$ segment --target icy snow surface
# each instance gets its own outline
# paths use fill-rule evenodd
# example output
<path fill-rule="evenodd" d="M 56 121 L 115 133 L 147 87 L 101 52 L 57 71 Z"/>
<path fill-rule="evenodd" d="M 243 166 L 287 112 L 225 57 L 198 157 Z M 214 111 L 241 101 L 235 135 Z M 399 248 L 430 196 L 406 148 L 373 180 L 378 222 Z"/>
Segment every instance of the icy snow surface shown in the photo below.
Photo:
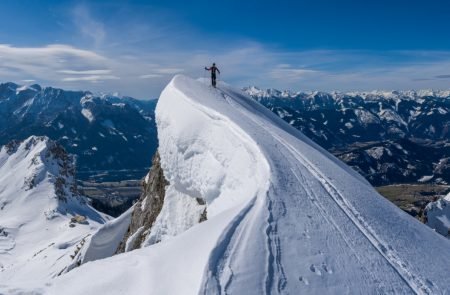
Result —
<path fill-rule="evenodd" d="M 239 91 L 221 83 L 217 89 L 183 76 L 176 76 L 162 93 L 157 108 L 157 117 L 161 162 L 170 184 L 164 211 L 158 218 L 157 231 L 162 242 L 144 248 L 85 264 L 54 280 L 50 280 L 35 289 L 37 293 L 63 294 L 193 294 L 438 294 L 450 292 L 449 274 L 450 268 L 450 242 L 402 211 L 379 195 L 362 177 L 256 102 Z M 207 202 L 208 220 L 197 225 L 183 205 L 191 206 L 197 197 Z"/>

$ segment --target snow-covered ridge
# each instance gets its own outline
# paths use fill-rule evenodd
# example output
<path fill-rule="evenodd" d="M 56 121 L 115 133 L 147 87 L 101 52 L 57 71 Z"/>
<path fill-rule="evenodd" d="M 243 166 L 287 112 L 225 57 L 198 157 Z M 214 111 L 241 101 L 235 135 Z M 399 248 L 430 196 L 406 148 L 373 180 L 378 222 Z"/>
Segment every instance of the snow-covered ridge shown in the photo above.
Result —
<path fill-rule="evenodd" d="M 312 142 L 299 132 L 242 92 L 222 83 L 215 89 L 184 76 L 176 76 L 163 92 L 157 106 L 157 120 L 159 133 L 161 164 L 169 184 L 164 205 L 154 229 L 156 243 L 140 249 L 85 264 L 58 278 L 41 284 L 42 293 L 59 294 L 153 294 L 379 294 L 439 294 L 449 292 L 448 273 L 450 242 L 403 212 L 381 196 L 358 174 Z M 206 221 L 199 223 L 196 217 L 197 197 L 206 202 L 208 212 Z"/>
<path fill-rule="evenodd" d="M 3 286 L 6 282 L 30 281 L 54 277 L 65 271 L 78 247 L 90 233 L 108 218 L 88 205 L 84 197 L 80 196 L 76 188 L 74 160 L 61 146 L 45 137 L 32 136 L 22 142 L 14 141 L 4 146 L 0 150 L 0 294 Z"/>
<path fill-rule="evenodd" d="M 199 214 L 195 208 L 203 211 L 203 206 L 198 206 L 198 199 L 203 200 L 199 203 L 206 203 L 207 217 L 213 218 L 221 213 L 240 205 L 248 203 L 259 194 L 265 194 L 268 186 L 269 167 L 256 142 L 250 137 L 237 125 L 227 117 L 218 112 L 198 104 L 192 97 L 208 97 L 211 93 L 201 85 L 179 77 L 171 82 L 162 93 L 156 111 L 156 115 L 159 138 L 159 149 L 161 156 L 161 164 L 166 178 L 170 184 L 167 189 L 164 207 L 154 226 L 154 231 L 150 236 L 150 240 L 162 240 L 166 236 L 172 236 L 176 235 L 197 223 Z M 186 114 L 185 109 L 192 109 Z M 177 104 L 176 108 L 172 107 Z"/>

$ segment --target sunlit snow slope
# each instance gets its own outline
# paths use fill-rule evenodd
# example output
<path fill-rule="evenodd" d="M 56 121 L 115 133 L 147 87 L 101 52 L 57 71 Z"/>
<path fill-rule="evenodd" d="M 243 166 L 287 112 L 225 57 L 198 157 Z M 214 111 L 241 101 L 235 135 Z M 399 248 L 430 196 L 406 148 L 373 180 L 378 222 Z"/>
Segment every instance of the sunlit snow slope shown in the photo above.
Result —
<path fill-rule="evenodd" d="M 45 137 L 32 136 L 22 142 L 13 142 L 0 149 L 0 294 L 9 294 L 7 286 L 11 284 L 21 286 L 55 277 L 64 272 L 70 267 L 74 256 L 86 237 L 103 223 L 108 217 L 98 212 L 87 204 L 86 200 L 77 193 L 74 178 L 74 167 L 73 158 L 65 152 L 62 147 Z M 71 218 L 77 215 L 87 217 L 82 223 L 71 223 Z"/>
<path fill-rule="evenodd" d="M 162 93 L 156 111 L 160 144 L 161 164 L 167 179 L 170 183 L 163 210 L 157 220 L 155 236 L 162 242 L 148 247 L 86 264 L 47 284 L 46 291 L 53 294 L 100 294 L 109 288 L 108 294 L 351 294 L 434 294 L 449 293 L 450 242 L 403 212 L 378 194 L 363 178 L 249 97 L 224 84 L 214 89 L 203 83 L 183 76 L 176 76 Z M 190 220 L 186 208 L 196 197 L 206 200 L 208 220 L 199 224 Z"/>

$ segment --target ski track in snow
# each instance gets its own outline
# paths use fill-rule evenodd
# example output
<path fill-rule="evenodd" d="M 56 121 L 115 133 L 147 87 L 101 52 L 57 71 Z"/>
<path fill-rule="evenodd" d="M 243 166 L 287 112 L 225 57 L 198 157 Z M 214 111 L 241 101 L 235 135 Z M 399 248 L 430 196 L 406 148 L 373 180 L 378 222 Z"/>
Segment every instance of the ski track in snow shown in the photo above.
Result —
<path fill-rule="evenodd" d="M 224 232 L 217 245 L 211 254 L 208 267 L 208 276 L 209 278 L 206 282 L 204 287 L 203 294 L 216 294 L 227 293 L 226 289 L 232 280 L 232 269 L 229 260 L 235 255 L 233 255 L 242 232 L 243 231 L 237 230 L 242 227 L 249 211 L 253 208 L 255 202 L 254 198 L 232 221 L 228 228 Z M 228 274 L 224 280 L 221 280 L 221 276 L 225 274 L 228 270 Z"/>
<path fill-rule="evenodd" d="M 303 156 L 291 145 L 274 132 L 272 132 L 272 136 L 284 147 L 320 182 L 323 188 L 327 191 L 328 195 L 332 199 L 379 253 L 393 268 L 410 288 L 415 294 L 434 294 L 430 288 L 433 284 L 427 283 L 409 270 L 406 263 L 400 259 L 390 245 L 381 240 L 357 210 L 348 203 L 345 198 L 326 177 L 325 175 Z M 268 199 L 268 206 L 267 234 L 268 252 L 268 276 L 266 280 L 266 293 L 270 293 L 275 286 L 278 293 L 282 292 L 287 283 L 287 279 L 280 259 L 281 255 L 280 239 L 277 233 L 277 224 L 273 216 L 274 206 L 274 202 L 278 202 L 277 206 L 284 207 L 282 211 L 285 211 L 286 205 L 279 200 L 274 200 Z M 271 128 L 246 112 L 244 107 L 237 103 L 247 103 L 244 101 L 236 103 L 239 94 L 230 94 L 225 90 L 221 89 L 219 90 L 226 101 L 234 108 L 265 130 L 269 130 Z M 327 212 L 315 196 L 313 202 L 317 207 L 323 217 L 328 221 Z M 301 184 L 308 184 L 305 180 L 299 177 L 292 168 L 293 174 Z M 312 272 L 322 275 L 313 263 L 310 268 Z M 219 266 L 225 264 L 224 260 L 231 256 L 229 254 L 223 256 Z M 307 188 L 309 196 L 314 196 L 313 190 Z M 226 240 L 222 240 L 221 249 L 224 242 L 233 240 L 228 236 Z M 345 235 L 341 232 L 341 236 L 346 242 L 350 247 L 350 243 L 345 239 Z M 275 273 L 279 276 L 275 281 L 271 278 Z M 329 273 L 327 266 L 323 265 L 325 272 Z M 333 226 L 339 231 L 339 227 L 334 222 Z M 223 269 L 213 274 L 223 273 Z M 228 234 L 232 234 L 236 231 L 234 231 Z M 232 95 L 235 99 L 233 102 Z"/>

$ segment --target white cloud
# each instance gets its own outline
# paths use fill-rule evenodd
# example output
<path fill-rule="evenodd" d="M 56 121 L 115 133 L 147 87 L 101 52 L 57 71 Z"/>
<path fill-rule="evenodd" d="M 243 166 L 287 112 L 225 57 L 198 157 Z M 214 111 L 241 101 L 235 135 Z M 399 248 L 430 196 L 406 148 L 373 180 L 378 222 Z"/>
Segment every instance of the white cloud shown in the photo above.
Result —
<path fill-rule="evenodd" d="M 160 78 L 166 76 L 172 76 L 176 74 L 184 72 L 184 69 L 178 68 L 158 68 L 158 65 L 149 65 L 148 68 L 150 69 L 154 66 L 156 67 L 151 70 L 152 73 L 139 75 L 140 80 L 141 79 L 147 79 Z"/>
<path fill-rule="evenodd" d="M 89 9 L 85 4 L 79 4 L 73 8 L 73 21 L 79 30 L 82 35 L 88 38 L 93 41 L 96 47 L 98 47 L 102 45 L 106 37 L 105 25 L 101 22 L 93 17 Z"/>
<path fill-rule="evenodd" d="M 109 59 L 93 51 L 81 49 L 71 46 L 58 44 L 54 44 L 41 47 L 17 47 L 5 44 L 0 44 L 0 79 L 9 81 L 34 82 L 38 82 L 55 86 L 61 86 L 60 81 L 95 81 L 116 79 L 119 78 L 111 74 L 111 70 L 104 67 L 112 62 Z M 66 78 L 62 78 L 60 74 L 83 76 L 81 80 L 80 77 Z M 73 69 L 67 70 L 71 67 Z"/>
<path fill-rule="evenodd" d="M 59 73 L 71 75 L 105 75 L 111 73 L 111 70 L 60 70 Z"/>
<path fill-rule="evenodd" d="M 160 74 L 143 74 L 145 75 L 140 75 L 139 78 L 141 79 L 145 79 L 160 78 L 164 76 Z"/>
<path fill-rule="evenodd" d="M 69 57 L 74 58 L 81 58 L 92 61 L 102 61 L 106 59 L 98 54 L 92 51 L 76 48 L 68 45 L 58 44 L 53 44 L 41 47 L 17 47 L 7 44 L 0 44 L 0 56 L 4 61 L 21 59 L 24 61 L 39 63 L 44 63 L 51 59 L 58 60 L 63 63 L 65 58 Z"/>
<path fill-rule="evenodd" d="M 430 88 L 448 88 L 448 80 L 436 77 L 448 75 L 450 64 L 450 52 L 406 52 L 398 51 L 387 54 L 367 51 L 317 50 L 290 52 L 268 48 L 253 42 L 244 42 L 235 47 L 215 47 L 212 42 L 210 50 L 187 49 L 175 46 L 171 43 L 163 50 L 145 50 L 129 53 L 82 49 L 66 45 L 49 45 L 41 47 L 17 47 L 0 43 L 0 80 L 7 81 L 35 80 L 39 83 L 57 87 L 98 91 L 119 92 L 139 98 L 155 98 L 175 73 L 182 73 L 196 78 L 209 76 L 209 72 L 204 71 L 204 67 L 216 62 L 222 73 L 219 78 L 237 86 L 257 85 L 264 88 L 269 87 L 297 90 L 356 90 Z"/>
<path fill-rule="evenodd" d="M 314 74 L 316 74 L 320 73 L 319 71 L 315 70 L 300 68 L 296 68 L 280 67 L 282 68 L 277 68 L 272 70 L 270 73 L 271 77 L 275 79 L 279 79 L 298 80 L 303 79 Z"/>
<path fill-rule="evenodd" d="M 171 74 L 171 75 L 179 73 L 184 71 L 184 69 L 178 68 L 158 68 L 160 69 L 155 69 L 155 72 L 162 74 Z"/>
<path fill-rule="evenodd" d="M 62 79 L 62 81 L 69 82 L 85 81 L 94 82 L 98 82 L 108 80 L 116 80 L 120 79 L 119 77 L 110 75 L 92 75 L 88 76 L 84 76 L 68 77 Z"/>

